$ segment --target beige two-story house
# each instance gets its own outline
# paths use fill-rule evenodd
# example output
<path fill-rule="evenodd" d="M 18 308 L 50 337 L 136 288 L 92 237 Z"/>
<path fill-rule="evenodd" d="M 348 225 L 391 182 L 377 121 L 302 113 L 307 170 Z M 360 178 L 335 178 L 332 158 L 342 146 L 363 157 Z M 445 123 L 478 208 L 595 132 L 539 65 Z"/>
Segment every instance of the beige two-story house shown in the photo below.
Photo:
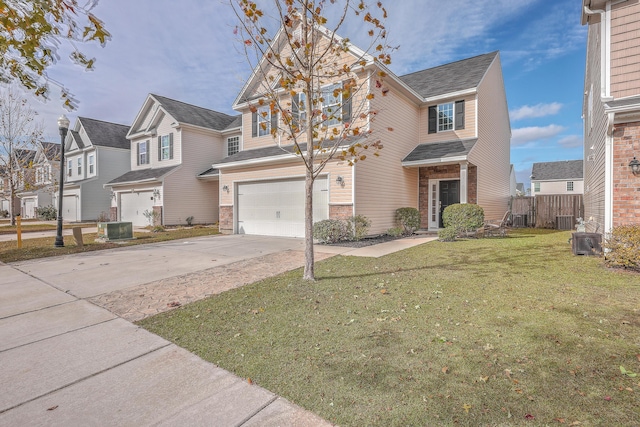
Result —
<path fill-rule="evenodd" d="M 442 210 L 452 203 L 476 203 L 484 207 L 486 219 L 501 219 L 507 210 L 510 191 L 510 126 L 499 53 L 493 52 L 403 76 L 389 75 L 385 80 L 385 96 L 368 97 L 356 96 L 348 102 L 340 99 L 342 120 L 335 124 L 351 122 L 351 126 L 362 126 L 367 132 L 358 142 L 364 145 L 378 138 L 383 146 L 378 157 L 371 156 L 352 165 L 337 159 L 328 163 L 316 180 L 313 193 L 314 222 L 328 218 L 342 219 L 362 214 L 371 220 L 370 234 L 383 233 L 395 225 L 395 210 L 402 207 L 414 207 L 421 211 L 423 228 L 437 231 L 442 225 Z M 304 233 L 305 167 L 288 142 L 272 138 L 271 129 L 282 124 L 282 118 L 256 109 L 252 101 L 260 97 L 260 73 L 256 72 L 248 81 L 232 107 L 242 115 L 239 153 L 224 158 L 212 165 L 219 177 L 220 193 L 220 228 L 222 232 L 302 237 Z M 376 61 L 350 44 L 347 53 L 356 64 L 365 63 L 357 75 L 358 85 L 375 85 Z M 351 111 L 376 111 L 376 119 L 364 124 Z M 335 91 L 333 96 L 325 96 L 319 108 L 329 108 L 341 94 Z M 283 91 L 281 104 L 294 106 L 297 102 Z M 344 82 L 327 82 L 327 94 Z"/>
<path fill-rule="evenodd" d="M 19 190 L 17 194 L 20 199 L 21 210 L 21 215 L 23 219 L 31 219 L 37 217 L 37 209 L 50 206 L 55 206 L 55 194 L 58 188 L 59 174 L 60 144 L 48 142 L 38 142 L 32 157 L 30 163 L 22 171 L 23 176 L 20 182 Z"/>
<path fill-rule="evenodd" d="M 583 25 L 588 25 L 588 33 L 583 107 L 584 129 L 584 206 L 588 232 L 608 233 L 612 228 L 620 225 L 640 223 L 640 155 L 640 67 L 638 60 L 640 53 L 640 3 L 636 0 L 617 1 L 605 0 L 582 0 L 581 20 Z"/>
<path fill-rule="evenodd" d="M 130 171 L 109 181 L 105 186 L 112 191 L 111 204 L 111 220 L 130 222 L 137 226 L 156 225 L 176 225 L 191 222 L 195 224 L 214 223 L 218 221 L 218 175 L 216 170 L 211 170 L 212 164 L 237 149 L 240 133 L 240 118 L 149 93 L 128 132 L 127 137 L 130 142 Z"/>

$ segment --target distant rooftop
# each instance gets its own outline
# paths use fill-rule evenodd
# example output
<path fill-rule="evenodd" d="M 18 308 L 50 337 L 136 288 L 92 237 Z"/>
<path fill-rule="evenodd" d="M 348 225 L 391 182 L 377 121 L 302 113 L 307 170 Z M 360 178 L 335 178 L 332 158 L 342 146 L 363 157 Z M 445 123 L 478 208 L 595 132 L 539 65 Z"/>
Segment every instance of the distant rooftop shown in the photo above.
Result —
<path fill-rule="evenodd" d="M 567 160 L 563 161 L 534 163 L 532 169 L 532 181 L 558 180 L 575 179 L 583 179 L 583 160 Z"/>

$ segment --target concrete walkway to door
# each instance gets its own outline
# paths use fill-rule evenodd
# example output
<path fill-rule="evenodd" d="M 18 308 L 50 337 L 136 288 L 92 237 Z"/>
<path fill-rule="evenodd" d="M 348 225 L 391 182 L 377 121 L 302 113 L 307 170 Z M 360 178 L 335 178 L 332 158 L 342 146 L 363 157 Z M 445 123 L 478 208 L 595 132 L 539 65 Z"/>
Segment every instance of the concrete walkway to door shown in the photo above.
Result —
<path fill-rule="evenodd" d="M 4 385 L 0 398 L 0 425 L 133 425 L 328 426 L 327 422 L 278 396 L 207 362 L 163 339 L 125 320 L 154 313 L 117 313 L 113 297 L 109 306 L 109 296 L 120 295 L 120 302 L 126 302 L 128 293 L 163 289 L 162 283 L 176 287 L 180 282 L 189 283 L 189 288 L 200 288 L 199 283 L 218 283 L 206 292 L 213 293 L 301 266 L 303 262 L 303 240 L 239 235 L 206 237 L 36 260 L 8 265 L 0 264 L 0 382 Z M 354 252 L 348 248 L 317 247 L 317 260 L 333 255 L 327 252 Z M 160 309 L 165 310 L 172 302 L 187 303 L 169 298 L 160 302 Z M 243 265 L 256 267 L 243 273 Z"/>

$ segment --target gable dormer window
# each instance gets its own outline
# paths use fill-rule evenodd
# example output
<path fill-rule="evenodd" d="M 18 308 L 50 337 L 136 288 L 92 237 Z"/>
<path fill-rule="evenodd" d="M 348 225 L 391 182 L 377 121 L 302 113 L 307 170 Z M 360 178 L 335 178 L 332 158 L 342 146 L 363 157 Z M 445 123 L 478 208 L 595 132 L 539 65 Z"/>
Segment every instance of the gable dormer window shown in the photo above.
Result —
<path fill-rule="evenodd" d="M 456 130 L 461 130 L 465 128 L 465 100 L 457 101 L 430 106 L 428 110 L 428 134 Z"/>
<path fill-rule="evenodd" d="M 173 133 L 169 133 L 171 134 L 160 136 L 158 138 L 158 160 L 161 161 L 173 159 Z"/>
<path fill-rule="evenodd" d="M 88 157 L 88 172 L 91 176 L 92 175 L 95 173 L 95 156 L 94 154 L 90 154 Z"/>
<path fill-rule="evenodd" d="M 137 165 L 140 165 L 149 164 L 149 142 L 148 140 L 143 142 L 139 142 L 137 145 Z"/>

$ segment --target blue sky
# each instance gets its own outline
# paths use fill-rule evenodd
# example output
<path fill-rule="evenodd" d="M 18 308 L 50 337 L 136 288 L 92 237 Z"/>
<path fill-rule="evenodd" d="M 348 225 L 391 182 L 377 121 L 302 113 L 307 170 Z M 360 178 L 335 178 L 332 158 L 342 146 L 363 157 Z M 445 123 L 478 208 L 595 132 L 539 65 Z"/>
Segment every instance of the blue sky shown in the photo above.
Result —
<path fill-rule="evenodd" d="M 400 75 L 496 50 L 500 50 L 512 129 L 511 160 L 515 167 L 519 182 L 528 182 L 533 162 L 582 158 L 582 123 L 581 114 L 587 28 L 580 25 L 580 0 L 495 0 L 488 2 L 473 0 L 390 0 L 383 2 L 389 13 L 387 24 L 391 44 L 401 46 L 393 55 L 392 71 Z M 102 0 L 95 10 L 113 36 L 105 48 L 91 47 L 83 49 L 97 58 L 96 71 L 84 72 L 66 60 L 64 51 L 60 51 L 61 59 L 48 75 L 68 86 L 80 102 L 79 110 L 67 114 L 73 123 L 78 115 L 125 124 L 132 123 L 148 92 L 155 93 L 197 105 L 232 114 L 230 107 L 250 72 L 232 32 L 237 19 L 223 0 L 203 1 L 199 0 Z M 63 111 L 54 93 L 50 102 L 42 103 L 34 100 L 32 105 L 39 113 L 49 140 L 58 141 L 56 119 Z M 363 33 L 359 22 L 352 21 L 339 33 L 357 43 Z"/>

